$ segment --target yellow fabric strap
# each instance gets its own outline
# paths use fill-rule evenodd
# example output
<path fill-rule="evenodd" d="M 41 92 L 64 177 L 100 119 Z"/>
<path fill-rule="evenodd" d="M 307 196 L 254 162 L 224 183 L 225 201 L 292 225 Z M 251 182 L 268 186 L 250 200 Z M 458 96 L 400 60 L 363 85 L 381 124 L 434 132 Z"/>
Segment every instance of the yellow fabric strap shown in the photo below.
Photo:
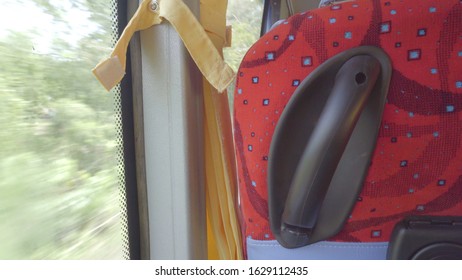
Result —
<path fill-rule="evenodd" d="M 205 148 L 206 152 L 205 156 L 206 168 L 206 200 L 208 224 L 209 230 L 213 235 L 208 237 L 209 241 L 209 259 L 243 259 L 242 242 L 239 221 L 237 213 L 237 209 L 236 172 L 234 162 L 234 154 L 231 125 L 228 103 L 226 94 L 218 95 L 206 81 L 204 81 L 205 123 Z"/>
<path fill-rule="evenodd" d="M 102 61 L 93 69 L 93 73 L 104 87 L 109 90 L 119 83 L 125 74 L 126 62 L 126 53 L 130 39 L 136 31 L 143 30 L 155 25 L 160 24 L 164 19 L 170 22 L 174 27 L 183 41 L 191 56 L 204 76 L 210 84 L 220 92 L 223 92 L 234 79 L 234 71 L 226 64 L 218 51 L 214 46 L 204 29 L 186 5 L 180 0 L 158 0 L 158 9 L 152 10 L 151 0 L 144 0 L 140 5 L 134 16 L 130 21 L 122 34 L 109 58 Z"/>
<path fill-rule="evenodd" d="M 208 251 L 209 259 L 243 259 L 242 242 L 239 221 L 237 213 L 237 187 L 231 117 L 227 94 L 218 95 L 208 82 L 204 80 L 205 128 L 206 199 L 208 237 Z M 223 47 L 230 43 L 230 28 L 226 27 L 226 18 L 227 0 L 201 0 L 201 23 L 221 56 Z"/>

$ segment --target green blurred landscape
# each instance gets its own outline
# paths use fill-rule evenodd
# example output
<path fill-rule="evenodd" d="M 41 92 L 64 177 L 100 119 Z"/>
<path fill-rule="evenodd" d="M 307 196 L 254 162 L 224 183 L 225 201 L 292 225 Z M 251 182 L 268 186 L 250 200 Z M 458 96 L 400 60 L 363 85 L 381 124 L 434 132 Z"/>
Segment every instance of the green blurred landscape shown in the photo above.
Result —
<path fill-rule="evenodd" d="M 67 5 L 57 1 L 35 0 L 31 1 L 7 1 L 6 5 L 16 5 L 22 9 L 38 11 L 50 16 L 50 22 L 37 22 L 31 17 L 29 30 L 9 29 L 0 39 L 0 218 L 0 259 L 119 259 L 123 257 L 119 197 L 119 179 L 118 175 L 115 106 L 114 100 L 118 92 L 107 93 L 92 76 L 90 69 L 111 51 L 112 37 L 111 1 L 68 1 Z M 73 8 L 82 11 L 82 27 L 74 26 L 67 19 Z M 58 30 L 43 30 L 51 24 L 56 25 Z M 38 49 L 38 45 L 49 43 L 49 47 Z M 52 42 L 44 42 L 44 37 L 51 38 Z"/>
<path fill-rule="evenodd" d="M 232 47 L 224 49 L 225 61 L 236 71 L 238 70 L 239 64 L 251 45 L 256 42 L 260 35 L 263 7 L 263 0 L 228 0 L 227 24 L 232 26 L 233 31 L 232 38 Z"/>
<path fill-rule="evenodd" d="M 233 69 L 236 73 L 238 71 L 239 65 L 249 48 L 257 41 L 260 36 L 261 25 L 263 9 L 263 0 L 228 0 L 227 25 L 231 25 L 233 30 L 232 37 L 232 46 L 228 48 L 224 48 L 224 56 L 225 60 Z M 228 88 L 229 104 L 231 108 L 231 114 L 233 114 L 234 96 L 235 83 L 232 83 Z"/>
<path fill-rule="evenodd" d="M 119 189 L 123 182 L 119 175 L 118 150 L 121 143 L 117 141 L 117 107 L 118 91 L 107 93 L 92 75 L 90 70 L 102 59 L 110 53 L 113 42 L 113 1 L 65 0 L 3 0 L 0 15 L 3 19 L 12 11 L 33 11 L 27 28 L 15 28 L 14 24 L 0 26 L 0 226 L 0 259 L 120 259 L 124 257 Z M 235 70 L 249 47 L 258 37 L 262 10 L 262 0 L 229 0 L 228 24 L 234 25 L 233 47 L 225 50 L 226 59 Z"/>

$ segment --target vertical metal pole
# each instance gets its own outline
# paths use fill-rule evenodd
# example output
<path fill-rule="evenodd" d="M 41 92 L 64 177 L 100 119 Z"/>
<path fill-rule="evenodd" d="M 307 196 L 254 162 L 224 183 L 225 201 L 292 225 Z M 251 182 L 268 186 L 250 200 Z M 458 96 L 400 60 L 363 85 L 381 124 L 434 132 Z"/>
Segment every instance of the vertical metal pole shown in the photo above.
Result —
<path fill-rule="evenodd" d="M 202 77 L 200 73 L 173 27 L 167 22 L 141 32 L 141 44 L 143 87 L 144 130 L 146 166 L 146 176 L 149 214 L 150 252 L 151 259 L 207 259 L 204 170 Z M 199 18 L 199 0 L 183 0 Z"/>
<path fill-rule="evenodd" d="M 282 0 L 264 0 L 264 7 L 262 21 L 261 36 L 267 33 L 271 28 L 278 20 L 286 18 L 296 13 L 313 9 L 318 7 L 321 0 L 308 0 L 300 1 L 284 0 L 285 4 L 281 4 Z"/>
<path fill-rule="evenodd" d="M 275 22 L 276 22 L 280 19 L 281 11 L 281 0 L 265 0 L 264 3 L 263 16 L 262 20 L 261 35 L 262 36 L 268 32 L 271 28 Z"/>
<path fill-rule="evenodd" d="M 128 55 L 129 55 L 132 91 L 133 107 L 134 138 L 135 144 L 135 157 L 137 189 L 139 222 L 139 258 L 143 260 L 150 259 L 149 221 L 146 173 L 145 149 L 144 134 L 143 88 L 141 50 L 140 33 L 135 33 L 130 42 Z M 132 18 L 138 7 L 138 1 L 128 0 L 127 11 L 128 19 Z"/>

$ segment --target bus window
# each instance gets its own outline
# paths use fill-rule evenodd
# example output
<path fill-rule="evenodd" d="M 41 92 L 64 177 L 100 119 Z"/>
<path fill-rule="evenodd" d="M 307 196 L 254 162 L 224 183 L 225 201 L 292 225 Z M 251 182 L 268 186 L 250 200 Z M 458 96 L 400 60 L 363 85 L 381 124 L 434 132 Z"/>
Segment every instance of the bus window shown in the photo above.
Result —
<path fill-rule="evenodd" d="M 260 35 L 263 9 L 263 0 L 234 0 L 228 2 L 227 19 L 227 24 L 232 26 L 232 43 L 230 48 L 224 48 L 225 60 L 236 72 L 244 56 L 253 43 L 257 41 Z M 233 106 L 234 83 L 228 88 L 228 93 L 231 109 Z"/>
<path fill-rule="evenodd" d="M 0 137 L 0 240 L 0 259 L 122 259 L 124 255 L 122 232 L 124 216 L 119 197 L 124 198 L 124 171 L 123 162 L 120 89 L 107 94 L 88 70 L 109 51 L 117 35 L 117 0 L 95 1 L 27 1 L 5 0 L 0 11 Z"/>

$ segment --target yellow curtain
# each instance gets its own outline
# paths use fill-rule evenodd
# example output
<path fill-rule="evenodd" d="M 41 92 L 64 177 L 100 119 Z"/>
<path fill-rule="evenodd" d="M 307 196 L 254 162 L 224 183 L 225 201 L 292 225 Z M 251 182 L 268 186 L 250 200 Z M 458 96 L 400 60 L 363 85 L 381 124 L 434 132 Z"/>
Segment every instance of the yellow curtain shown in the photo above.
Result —
<path fill-rule="evenodd" d="M 242 259 L 243 255 L 241 244 L 240 229 L 237 215 L 236 190 L 236 173 L 234 161 L 234 146 L 232 134 L 231 119 L 227 93 L 220 94 L 204 79 L 203 86 L 206 112 L 205 117 L 206 122 L 205 126 L 206 156 L 205 154 L 207 185 L 207 210 L 209 242 L 208 247 L 209 259 Z M 226 21 L 227 0 L 202 0 L 200 10 L 201 15 L 200 20 L 202 25 L 222 57 L 222 49 L 229 43 L 227 34 Z"/>
<path fill-rule="evenodd" d="M 224 62 L 222 50 L 229 42 L 226 24 L 226 18 L 227 0 L 201 0 L 200 13 L 200 23 L 181 0 L 162 0 L 156 1 L 144 0 L 122 34 L 109 58 L 101 62 L 93 69 L 93 73 L 106 89 L 110 89 L 118 83 L 125 74 L 126 52 L 130 40 L 134 32 L 145 29 L 153 25 L 159 24 L 165 19 L 173 25 L 182 39 L 191 56 L 204 76 L 203 82 L 205 110 L 204 136 L 205 140 L 206 202 L 208 245 L 208 251 L 209 259 L 243 259 L 243 254 L 239 223 L 237 213 L 237 187 L 230 111 L 227 97 L 226 88 L 233 80 L 234 74 L 230 67 Z"/>

